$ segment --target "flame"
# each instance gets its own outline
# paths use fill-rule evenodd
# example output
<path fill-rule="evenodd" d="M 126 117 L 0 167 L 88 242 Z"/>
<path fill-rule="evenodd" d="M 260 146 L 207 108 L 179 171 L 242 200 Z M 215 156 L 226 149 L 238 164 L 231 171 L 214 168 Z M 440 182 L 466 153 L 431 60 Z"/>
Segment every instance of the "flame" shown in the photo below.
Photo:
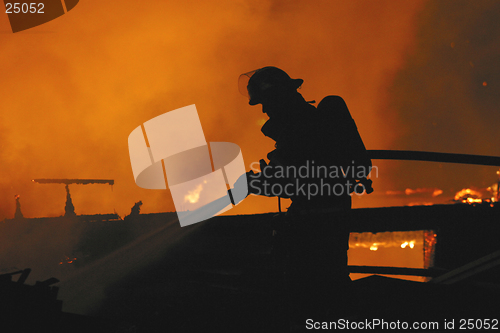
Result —
<path fill-rule="evenodd" d="M 377 251 L 380 247 L 384 248 L 399 247 L 404 248 L 408 247 L 412 249 L 417 245 L 423 244 L 422 235 L 420 231 L 414 232 L 384 232 L 375 234 L 369 233 L 351 233 L 349 243 L 349 248 L 353 249 L 356 248 L 368 248 L 372 251 Z"/>
<path fill-rule="evenodd" d="M 193 204 L 199 201 L 200 196 L 200 192 L 204 189 L 203 188 L 202 184 L 199 184 L 194 190 L 190 191 L 188 191 L 188 193 L 184 198 L 184 202 L 189 202 Z M 206 184 L 207 182 L 205 179 L 204 183 Z"/>
<path fill-rule="evenodd" d="M 439 189 L 435 189 L 432 194 L 433 198 L 434 197 L 441 195 L 443 192 L 443 191 Z"/>
<path fill-rule="evenodd" d="M 461 198 L 462 197 L 468 195 L 479 195 L 480 197 L 480 193 L 473 190 L 469 188 L 465 189 L 460 190 L 462 191 L 457 192 L 455 196 L 455 200 L 460 200 Z"/>
<path fill-rule="evenodd" d="M 481 200 L 482 194 L 478 191 L 468 188 L 467 189 L 463 189 L 455 194 L 454 200 L 459 202 L 471 204 L 476 203 L 481 203 L 483 202 L 482 198 Z"/>
<path fill-rule="evenodd" d="M 463 189 L 455 194 L 454 201 L 456 202 L 460 202 L 474 205 L 478 203 L 490 203 L 490 206 L 493 207 L 493 203 L 498 202 L 500 197 L 499 191 L 500 189 L 500 170 L 496 171 L 496 173 L 499 177 L 498 182 L 484 189 L 476 190 L 469 188 Z M 490 198 L 482 198 L 483 194 L 485 191 L 490 193 L 486 194 Z"/>
<path fill-rule="evenodd" d="M 443 193 L 443 191 L 439 189 L 435 188 L 418 188 L 413 190 L 413 189 L 408 188 L 405 190 L 405 194 L 408 195 L 419 193 L 432 193 L 433 198 L 434 197 L 439 195 Z"/>
<path fill-rule="evenodd" d="M 415 245 L 415 241 L 413 240 L 409 242 L 405 242 L 401 244 L 401 248 L 406 248 L 408 246 L 411 248 L 409 249 L 413 249 Z"/>
<path fill-rule="evenodd" d="M 498 198 L 498 183 L 496 184 L 494 184 L 488 187 L 486 190 L 491 193 L 492 196 L 491 199 L 492 202 L 496 202 L 498 201 L 497 196 Z M 498 170 L 497 173 L 498 175 Z"/>

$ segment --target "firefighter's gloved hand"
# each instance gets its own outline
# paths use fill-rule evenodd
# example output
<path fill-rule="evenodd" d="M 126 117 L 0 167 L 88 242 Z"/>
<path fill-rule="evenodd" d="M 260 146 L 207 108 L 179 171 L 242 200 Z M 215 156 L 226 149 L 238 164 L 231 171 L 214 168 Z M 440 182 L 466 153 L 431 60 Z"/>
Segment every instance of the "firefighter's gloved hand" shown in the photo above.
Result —
<path fill-rule="evenodd" d="M 272 177 L 274 167 L 267 164 L 262 158 L 259 163 L 260 163 L 261 172 L 257 173 L 250 171 L 243 175 L 238 178 L 234 185 L 234 188 L 236 191 L 243 186 L 245 181 L 248 189 L 248 194 L 257 194 L 259 195 L 263 193 L 264 184 L 270 180 L 266 178 Z"/>
<path fill-rule="evenodd" d="M 248 172 L 240 176 L 234 184 L 231 191 L 236 204 L 238 203 L 245 198 L 251 193 L 250 191 L 251 187 L 248 185 L 255 176 L 255 174 L 252 170 Z"/>
<path fill-rule="evenodd" d="M 248 193 L 251 194 L 260 194 L 261 190 L 262 182 L 263 175 L 262 172 L 258 173 L 255 173 L 252 171 L 248 172 L 247 171 L 248 189 Z"/>

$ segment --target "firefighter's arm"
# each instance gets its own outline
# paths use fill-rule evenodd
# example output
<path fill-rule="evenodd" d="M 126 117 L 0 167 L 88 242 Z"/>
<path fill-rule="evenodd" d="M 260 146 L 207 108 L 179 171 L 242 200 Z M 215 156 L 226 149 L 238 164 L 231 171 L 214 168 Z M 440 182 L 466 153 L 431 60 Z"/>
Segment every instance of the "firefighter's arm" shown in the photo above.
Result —
<path fill-rule="evenodd" d="M 279 177 L 276 168 L 279 167 L 267 163 L 262 159 L 260 162 L 260 166 L 261 172 L 255 173 L 252 171 L 248 172 L 240 177 L 234 186 L 234 188 L 243 186 L 243 181 L 247 181 L 248 194 L 261 195 L 271 197 L 279 196 L 285 198 L 289 198 L 283 190 L 290 182 L 290 180 L 284 177 Z"/>

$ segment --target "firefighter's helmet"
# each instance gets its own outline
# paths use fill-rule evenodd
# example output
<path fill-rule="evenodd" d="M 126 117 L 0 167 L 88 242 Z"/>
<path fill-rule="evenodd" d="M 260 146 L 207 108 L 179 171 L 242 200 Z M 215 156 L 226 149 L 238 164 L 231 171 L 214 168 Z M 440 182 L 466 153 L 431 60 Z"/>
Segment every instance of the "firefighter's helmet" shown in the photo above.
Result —
<path fill-rule="evenodd" d="M 241 93 L 249 98 L 249 105 L 255 105 L 261 103 L 268 96 L 279 91 L 289 91 L 298 89 L 302 85 L 303 81 L 302 79 L 291 79 L 289 75 L 284 71 L 276 67 L 268 66 L 240 75 L 239 80 L 239 91 Z"/>

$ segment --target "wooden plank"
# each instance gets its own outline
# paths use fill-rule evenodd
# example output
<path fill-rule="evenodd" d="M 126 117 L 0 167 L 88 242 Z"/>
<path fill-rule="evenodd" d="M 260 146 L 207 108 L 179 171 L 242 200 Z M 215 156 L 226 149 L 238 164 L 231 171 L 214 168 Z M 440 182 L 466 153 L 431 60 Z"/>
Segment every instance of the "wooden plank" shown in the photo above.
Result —
<path fill-rule="evenodd" d="M 413 268 L 399 267 L 377 266 L 363 266 L 349 265 L 348 269 L 350 273 L 376 274 L 395 275 L 403 275 L 416 276 L 433 277 L 438 276 L 442 274 L 442 271 L 430 268 L 430 269 Z"/>
<path fill-rule="evenodd" d="M 496 266 L 500 265 L 500 250 L 499 250 L 478 259 L 455 269 L 435 278 L 430 281 L 432 283 L 448 284 L 452 284 L 463 280 L 479 273 L 487 270 Z"/>

